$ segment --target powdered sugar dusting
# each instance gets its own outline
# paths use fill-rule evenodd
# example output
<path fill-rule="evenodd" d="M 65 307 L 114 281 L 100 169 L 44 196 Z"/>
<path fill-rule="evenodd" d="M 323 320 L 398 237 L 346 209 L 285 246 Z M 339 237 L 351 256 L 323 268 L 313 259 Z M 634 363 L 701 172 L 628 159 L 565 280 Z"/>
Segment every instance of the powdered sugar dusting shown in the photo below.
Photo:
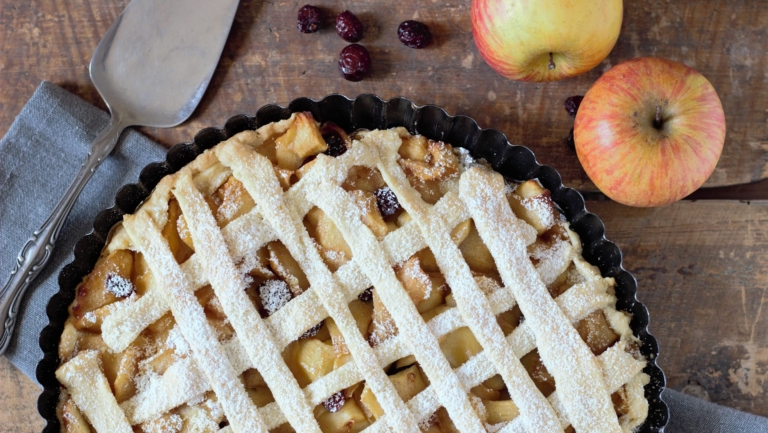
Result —
<path fill-rule="evenodd" d="M 168 416 L 163 416 L 149 422 L 147 426 L 143 429 L 146 431 L 150 431 L 153 433 L 176 433 L 180 432 L 183 426 L 183 419 L 177 414 L 171 414 Z"/>
<path fill-rule="evenodd" d="M 222 231 L 232 256 L 236 257 L 279 237 L 286 245 L 305 271 L 313 286 L 302 295 L 304 301 L 312 301 L 300 303 L 298 299 L 286 306 L 287 300 L 280 300 L 275 304 L 282 304 L 269 313 L 280 312 L 271 318 L 291 321 L 301 314 L 300 326 L 270 326 L 280 347 L 286 342 L 296 337 L 303 330 L 327 316 L 316 293 L 322 293 L 322 301 L 337 320 L 343 335 L 359 337 L 355 324 L 344 305 L 372 283 L 384 281 L 381 291 L 393 289 L 392 272 L 378 266 L 383 263 L 403 261 L 427 245 L 420 232 L 417 221 L 412 221 L 385 237 L 384 242 L 378 243 L 368 240 L 367 231 L 363 239 L 355 238 L 362 228 L 346 227 L 345 237 L 355 252 L 354 260 L 342 266 L 336 275 L 330 275 L 317 254 L 302 255 L 301 248 L 313 241 L 302 229 L 300 219 L 295 215 L 302 215 L 301 209 L 309 209 L 313 203 L 303 199 L 305 192 L 314 200 L 334 207 L 346 200 L 343 193 L 329 197 L 317 197 L 318 193 L 325 194 L 329 185 L 324 181 L 341 182 L 348 167 L 354 165 L 375 165 L 383 167 L 383 174 L 389 184 L 393 184 L 392 179 L 398 177 L 396 165 L 392 173 L 387 173 L 388 168 L 378 160 L 377 150 L 388 159 L 396 160 L 389 155 L 397 150 L 396 135 L 389 132 L 374 132 L 369 143 L 355 143 L 346 154 L 330 163 L 321 156 L 303 178 L 304 182 L 296 185 L 285 193 L 270 190 L 274 175 L 273 170 L 261 172 L 261 163 L 253 164 L 251 160 L 262 157 L 240 154 L 235 157 L 244 163 L 231 163 L 239 167 L 238 179 L 253 177 L 251 187 L 256 186 L 258 192 L 268 191 L 259 199 L 257 193 L 251 192 L 258 204 L 252 211 L 233 221 Z M 171 366 L 163 376 L 144 374 L 137 378 L 138 395 L 122 405 L 128 415 L 137 414 L 153 406 L 185 403 L 189 406 L 215 404 L 221 413 L 222 407 L 216 401 L 205 398 L 204 392 L 211 387 L 201 376 L 208 376 L 197 369 L 192 358 L 183 358 Z M 317 402 L 321 402 L 343 383 L 358 381 L 360 377 L 354 366 L 366 375 L 371 374 L 370 382 L 377 387 L 374 391 L 385 409 L 398 405 L 396 395 L 393 401 L 388 394 L 386 376 L 378 377 L 383 372 L 375 366 L 380 362 L 385 365 L 410 353 L 403 344 L 403 340 L 410 340 L 408 346 L 417 347 L 431 344 L 429 332 L 424 340 L 407 335 L 388 339 L 372 350 L 363 346 L 354 338 L 350 345 L 355 363 L 345 364 L 349 371 L 342 375 L 343 368 L 323 377 L 322 396 L 313 391 L 321 382 L 313 383 L 306 391 Z M 484 350 L 456 371 L 457 380 L 447 393 L 442 394 L 433 377 L 443 378 L 441 374 L 434 377 L 426 367 L 425 371 L 432 379 L 432 385 L 412 399 L 407 405 L 422 428 L 442 401 L 449 401 L 451 417 L 460 424 L 468 420 L 456 416 L 455 408 L 467 401 L 467 390 L 497 373 L 489 355 L 492 351 Z M 413 210 L 420 201 L 419 196 L 395 187 L 399 199 L 409 202 L 406 209 L 417 218 L 426 218 L 428 213 L 439 215 L 445 222 L 446 227 L 452 227 L 458 222 L 466 219 L 467 210 L 454 191 L 458 187 L 455 181 L 448 189 L 445 196 L 433 207 Z M 557 299 L 558 303 L 570 320 L 575 320 L 582 312 L 591 311 L 591 303 L 574 287 Z M 496 282 L 480 280 L 476 278 L 474 282 L 489 298 L 494 314 L 508 309 L 514 302 L 514 297 L 499 295 L 510 293 L 507 289 L 501 290 Z M 514 330 L 506 339 L 518 357 L 535 347 L 530 324 L 526 322 Z M 427 329 L 437 337 L 465 325 L 460 315 L 453 309 L 431 320 Z M 183 272 L 193 276 L 195 287 L 207 284 L 203 262 L 197 254 L 182 266 Z M 180 329 L 175 329 L 170 332 L 165 344 L 179 355 L 192 353 Z M 267 422 L 268 429 L 275 427 L 286 420 L 277 404 L 273 403 L 259 411 Z M 238 357 L 235 374 L 251 366 L 245 351 L 235 337 L 232 341 L 240 355 L 231 354 L 227 349 L 227 358 Z M 246 257 L 233 272 L 222 273 L 225 277 L 247 282 L 246 268 L 254 262 Z M 538 251 L 539 265 L 554 257 L 558 258 L 557 262 L 568 264 L 561 254 L 554 254 L 561 247 L 557 244 L 555 248 Z M 607 382 L 612 383 L 609 379 L 621 381 L 613 376 L 621 372 L 615 361 L 611 360 L 603 367 Z M 438 353 L 420 353 L 424 366 L 439 364 L 443 356 Z M 249 229 L 254 218 L 260 220 L 256 226 L 268 228 L 269 240 L 264 236 L 251 236 Z M 348 207 L 333 218 L 337 225 L 341 225 L 340 221 L 359 221 Z M 466 160 L 462 156 L 462 149 L 453 149 L 462 164 L 460 173 L 476 164 L 466 152 Z M 398 430 L 403 420 L 391 420 L 391 416 L 387 416 L 375 424 L 380 429 L 386 423 Z M 411 305 L 407 305 L 393 310 L 399 323 L 404 314 L 408 323 Z M 409 276 L 424 285 L 429 278 L 409 268 Z M 529 225 L 522 225 L 527 231 L 523 237 L 529 243 L 535 239 L 535 232 Z M 558 274 L 551 267 L 537 266 L 542 277 Z M 256 210 L 262 208 L 266 210 L 265 216 L 270 216 L 262 224 Z M 196 387 L 175 388 L 174 383 L 197 383 Z M 481 413 L 485 409 L 473 401 L 470 405 L 472 411 Z M 485 430 L 494 431 L 502 428 L 504 424 L 485 425 Z M 478 311 L 479 304 L 467 303 L 465 307 L 473 311 Z M 161 307 L 155 314 L 163 312 L 164 299 L 156 297 Z M 151 291 L 139 298 L 139 303 L 151 297 Z M 448 243 L 438 239 L 439 247 L 448 248 Z M 517 389 L 519 383 L 509 383 L 510 390 Z M 282 409 L 286 411 L 285 403 L 276 395 Z M 243 165 L 254 171 L 243 173 Z M 305 318 L 299 310 L 299 305 L 307 313 Z M 520 427 L 520 418 L 511 423 Z M 206 236 L 220 236 L 213 231 Z M 505 185 L 504 194 L 508 193 L 509 185 Z M 358 255 L 359 248 L 363 248 L 364 254 Z M 570 422 L 561 418 L 565 426 Z M 200 269 L 193 269 L 193 263 Z M 277 228 L 273 233 L 271 226 Z M 576 277 L 581 274 L 572 272 Z"/>
<path fill-rule="evenodd" d="M 237 265 L 238 272 L 242 277 L 246 285 L 250 285 L 253 281 L 253 279 L 250 274 L 251 270 L 258 268 L 262 268 L 258 258 L 255 254 L 250 254 L 245 256 L 244 256 L 243 260 Z"/>
<path fill-rule="evenodd" d="M 454 147 L 453 151 L 456 156 L 459 163 L 460 173 L 462 173 L 472 166 L 476 164 L 476 160 L 472 157 L 470 153 L 467 149 L 459 147 Z"/>
<path fill-rule="evenodd" d="M 137 394 L 147 394 L 147 395 L 155 393 L 153 388 L 157 386 L 161 380 L 161 376 L 151 370 L 144 374 L 138 375 L 134 380 L 134 385 L 136 386 Z"/>
<path fill-rule="evenodd" d="M 281 280 L 276 279 L 265 281 L 259 288 L 259 292 L 262 304 L 270 315 L 287 304 L 291 299 L 291 292 L 287 285 L 288 284 Z"/>
<path fill-rule="evenodd" d="M 186 222 L 186 220 L 183 215 L 179 215 L 179 216 L 176 222 L 177 228 L 178 233 L 182 240 L 183 239 L 189 239 L 190 237 L 189 231 Z"/>
<path fill-rule="evenodd" d="M 218 400 L 206 399 L 203 404 L 204 404 L 211 414 L 212 417 L 216 418 L 220 418 L 224 416 L 223 410 Z"/>
<path fill-rule="evenodd" d="M 436 415 L 433 413 L 428 417 L 423 420 L 419 423 L 419 428 L 423 431 L 425 431 L 429 429 L 434 423 L 436 419 Z"/>
<path fill-rule="evenodd" d="M 244 292 L 245 284 L 230 255 L 223 235 L 204 200 L 203 195 L 196 189 L 190 177 L 181 177 L 175 191 L 183 212 L 194 217 L 189 220 L 190 231 L 195 241 L 197 254 L 201 257 L 213 288 L 254 367 L 261 373 L 280 407 L 298 430 L 320 433 L 320 429 L 304 394 L 291 374 L 282 357 L 268 328 Z M 269 280 L 261 287 L 262 303 L 269 312 L 274 312 L 290 300 L 291 294 L 286 283 L 278 280 Z M 227 401 L 214 386 L 228 418 L 236 431 L 243 423 L 233 421 L 233 417 L 241 417 L 241 412 L 232 414 L 228 409 Z M 275 182 L 274 171 L 266 158 L 262 157 L 268 163 L 262 167 L 270 181 Z M 268 428 L 258 413 L 252 413 L 258 421 L 260 431 Z M 246 393 L 248 409 L 252 408 L 252 402 Z M 231 386 L 241 388 L 243 383 L 236 379 L 237 383 Z M 282 193 L 279 184 L 274 182 L 271 187 L 276 188 Z M 233 167 L 233 172 L 237 172 L 239 167 Z"/>
<path fill-rule="evenodd" d="M 97 321 L 97 317 L 96 315 L 93 311 L 85 313 L 82 317 L 82 320 L 86 323 L 91 324 L 95 324 Z"/>
<path fill-rule="evenodd" d="M 404 265 L 403 269 L 406 279 L 410 279 L 417 282 L 422 287 L 426 288 L 421 299 L 413 299 L 415 303 L 421 301 L 430 297 L 432 289 L 432 283 L 429 277 L 422 269 L 417 258 L 414 263 L 409 263 Z"/>
<path fill-rule="evenodd" d="M 168 306 L 160 290 L 155 288 L 154 281 L 143 296 L 136 298 L 135 293 L 126 299 L 138 301 L 134 303 L 121 302 L 110 305 L 120 305 L 121 309 L 113 311 L 105 318 L 102 327 L 102 336 L 109 347 L 116 352 L 122 352 L 139 335 L 141 331 L 161 317 L 168 311 Z M 254 252 L 267 243 L 275 239 L 275 234 L 267 224 L 263 223 L 255 208 L 246 214 L 234 220 L 222 230 L 229 249 L 235 258 L 242 259 L 241 271 L 244 275 L 257 267 L 248 267 L 257 260 Z M 193 256 L 181 265 L 184 274 L 188 276 L 190 282 L 196 290 L 207 285 L 208 281 L 197 255 Z M 262 267 L 258 263 L 258 271 L 268 275 L 272 273 L 267 269 Z M 179 220 L 184 222 L 185 237 L 190 236 L 184 219 L 181 215 Z M 250 275 L 244 279 L 249 282 Z"/>
<path fill-rule="evenodd" d="M 469 394 L 470 401 L 475 410 L 480 418 L 483 419 L 487 418 L 487 414 L 485 406 L 482 400 L 477 396 L 473 394 Z"/>
<path fill-rule="evenodd" d="M 523 207 L 532 213 L 537 217 L 544 228 L 547 229 L 551 228 L 556 222 L 556 215 L 550 201 L 540 196 L 533 197 L 530 197 L 520 200 Z"/>
<path fill-rule="evenodd" d="M 617 432 L 621 431 L 607 390 L 595 358 L 550 295 L 528 258 L 525 244 L 506 228 L 514 226 L 515 218 L 503 195 L 493 193 L 492 185 L 499 179 L 480 169 L 475 169 L 467 172 L 462 179 L 461 193 L 466 202 L 482 238 L 493 255 L 506 286 L 513 290 L 528 324 L 535 334 L 538 348 L 545 366 L 554 377 L 558 387 L 558 392 L 568 397 L 564 399 L 569 417 L 577 431 L 604 432 Z M 526 411 L 524 405 L 518 405 L 522 413 Z"/>
<path fill-rule="evenodd" d="M 492 295 L 497 289 L 501 288 L 497 281 L 492 278 L 482 275 L 473 277 L 479 289 L 487 296 Z"/>
<path fill-rule="evenodd" d="M 187 405 L 192 406 L 200 404 L 206 401 L 206 395 L 207 394 L 203 393 L 193 397 L 186 402 Z"/>
<path fill-rule="evenodd" d="M 495 433 L 500 431 L 509 424 L 507 423 L 509 422 L 503 422 L 501 423 L 495 424 L 491 424 L 485 423 L 485 428 L 488 433 Z"/>
<path fill-rule="evenodd" d="M 371 232 L 366 229 L 358 219 L 350 216 L 355 212 L 356 208 L 350 196 L 339 187 L 326 184 L 322 186 L 322 195 L 318 191 L 309 191 L 308 198 L 320 207 L 335 223 L 349 243 L 358 263 L 376 288 L 390 313 L 398 324 L 398 328 L 405 336 L 422 368 L 426 372 L 433 384 L 440 384 L 439 398 L 448 409 L 459 426 L 467 430 L 478 430 L 482 427 L 478 420 L 463 388 L 442 354 L 435 338 L 429 331 L 391 269 L 385 265 L 389 260 Z M 401 190 L 393 189 L 405 209 L 412 213 L 407 204 L 408 200 L 402 200 Z M 387 168 L 382 165 L 377 165 L 385 179 Z M 373 152 L 374 146 L 366 146 Z M 377 396 L 381 394 L 374 389 Z M 414 190 L 411 194 L 417 194 Z"/>
<path fill-rule="evenodd" d="M 559 276 L 565 272 L 572 261 L 572 255 L 573 251 L 570 242 L 562 240 L 556 240 L 553 245 L 548 245 L 541 243 L 533 243 L 530 249 L 530 256 L 538 262 L 535 267 L 545 285 L 548 285 L 555 281 Z"/>
<path fill-rule="evenodd" d="M 106 431 L 118 433 L 132 433 L 131 426 L 125 415 L 120 409 L 100 366 L 101 361 L 98 351 L 89 350 L 82 352 L 59 368 L 56 372 L 57 379 L 66 386 L 78 408 L 88 419 L 97 431 Z"/>
<path fill-rule="evenodd" d="M 187 356 L 190 352 L 190 348 L 188 344 L 184 338 L 181 331 L 177 325 L 169 331 L 168 336 L 166 342 L 166 346 L 174 350 L 174 353 L 178 356 Z"/>
<path fill-rule="evenodd" d="M 240 381 L 236 377 L 229 361 L 214 355 L 223 352 L 214 333 L 207 321 L 204 312 L 160 232 L 145 214 L 126 217 L 124 225 L 130 237 L 144 255 L 152 270 L 161 281 L 174 316 L 186 340 L 192 348 L 193 353 L 216 393 L 221 399 L 229 420 L 240 429 L 266 432 L 266 427 Z"/>
<path fill-rule="evenodd" d="M 217 213 L 218 219 L 228 221 L 232 219 L 239 209 L 242 198 L 242 188 L 235 186 L 237 187 L 225 188 L 223 189 L 224 193 L 222 200 L 221 206 L 218 207 Z"/>
<path fill-rule="evenodd" d="M 133 283 L 128 279 L 116 274 L 111 274 L 107 277 L 106 284 L 106 288 L 109 292 L 118 297 L 124 298 L 130 296 L 135 290 Z"/>
<path fill-rule="evenodd" d="M 394 336 L 396 336 L 398 331 L 394 321 L 389 320 L 385 321 L 380 321 L 374 320 L 375 327 L 369 338 L 369 342 L 374 348 L 384 343 Z"/>
<path fill-rule="evenodd" d="M 272 165 L 267 161 L 262 161 L 258 155 L 246 157 L 248 168 L 241 163 L 239 158 L 232 158 L 222 155 L 222 160 L 232 165 L 235 173 L 242 169 L 250 172 L 253 176 L 243 182 L 247 190 L 265 213 L 265 217 L 276 231 L 281 234 L 280 238 L 291 254 L 299 263 L 339 328 L 356 363 L 363 372 L 385 411 L 407 414 L 402 402 L 396 394 L 391 383 L 380 368 L 370 346 L 362 338 L 341 294 L 336 289 L 332 277 L 315 248 L 302 248 L 302 245 L 308 246 L 312 245 L 310 239 L 299 218 L 287 213 L 288 207 L 279 201 L 282 193 L 271 175 L 268 183 L 262 166 Z M 404 430 L 412 431 L 417 428 L 416 423 L 408 415 L 391 419 Z M 329 164 L 328 158 L 318 158 L 312 169 L 301 180 L 309 178 L 312 171 L 323 168 Z M 351 219 L 362 225 L 357 207 L 350 201 L 348 211 Z M 347 153 L 336 160 L 344 160 L 351 152 Z M 342 191 L 347 198 L 352 199 Z"/>

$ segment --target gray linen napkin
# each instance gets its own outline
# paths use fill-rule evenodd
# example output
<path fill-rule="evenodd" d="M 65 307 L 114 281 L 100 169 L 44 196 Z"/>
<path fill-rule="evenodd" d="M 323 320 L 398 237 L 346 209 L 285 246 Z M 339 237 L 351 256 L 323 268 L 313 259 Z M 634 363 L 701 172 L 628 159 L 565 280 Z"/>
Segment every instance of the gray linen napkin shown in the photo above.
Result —
<path fill-rule="evenodd" d="M 43 82 L 11 126 L 7 134 L 0 142 L 0 284 L 6 283 L 21 248 L 30 236 L 46 219 L 72 180 L 87 154 L 92 140 L 108 124 L 109 115 L 76 96 L 49 82 Z M 115 149 L 98 170 L 82 192 L 61 232 L 50 262 L 33 283 L 20 307 L 20 315 L 11 344 L 6 355 L 13 364 L 34 380 L 36 365 L 43 355 L 38 343 L 40 332 L 48 322 L 45 310 L 49 299 L 59 290 L 58 281 L 59 270 L 73 259 L 74 244 L 83 236 L 90 232 L 95 217 L 100 211 L 113 205 L 116 191 L 124 184 L 137 182 L 141 169 L 151 162 L 164 160 L 166 150 L 134 130 L 125 131 Z"/>
<path fill-rule="evenodd" d="M 666 389 L 662 395 L 664 401 L 668 404 L 670 411 L 670 419 L 665 431 L 669 433 L 768 433 L 768 418 L 758 416 L 711 403 L 689 395 L 672 390 Z"/>
<path fill-rule="evenodd" d="M 48 82 L 43 82 L 24 108 L 0 143 L 0 279 L 4 284 L 21 247 L 30 235 L 45 219 L 75 174 L 86 154 L 92 140 L 108 123 L 108 115 L 79 98 Z M 38 343 L 40 331 L 48 323 L 45 308 L 50 297 L 59 290 L 57 279 L 59 270 L 73 259 L 72 252 L 76 241 L 91 230 L 93 219 L 101 210 L 112 206 L 116 191 L 124 184 L 136 182 L 141 169 L 151 162 L 164 159 L 165 150 L 137 132 L 128 129 L 110 157 L 103 164 L 83 191 L 62 231 L 51 261 L 30 290 L 21 306 L 21 317 L 7 355 L 13 364 L 35 381 L 35 367 L 42 356 Z M 768 419 L 713 404 L 668 389 L 662 396 L 670 407 L 671 419 L 665 431 L 673 433 L 705 433 L 768 432 Z"/>

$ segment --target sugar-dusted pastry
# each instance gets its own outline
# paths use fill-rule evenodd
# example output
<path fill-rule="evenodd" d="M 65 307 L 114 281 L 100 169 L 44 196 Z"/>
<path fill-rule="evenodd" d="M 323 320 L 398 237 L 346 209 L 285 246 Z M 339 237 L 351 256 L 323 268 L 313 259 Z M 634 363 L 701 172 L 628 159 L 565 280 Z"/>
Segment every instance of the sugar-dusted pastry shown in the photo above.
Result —
<path fill-rule="evenodd" d="M 616 309 L 615 282 L 582 258 L 580 241 L 537 180 L 514 184 L 451 144 L 410 135 L 404 128 L 358 132 L 350 136 L 332 124 L 320 125 L 307 113 L 296 113 L 289 119 L 240 133 L 210 149 L 176 173 L 163 179 L 144 203 L 115 229 L 93 270 L 78 287 L 59 345 L 61 364 L 55 375 L 63 386 L 58 412 L 65 432 L 398 432 L 630 432 L 647 418 L 645 361 L 629 326 L 631 316 Z"/>

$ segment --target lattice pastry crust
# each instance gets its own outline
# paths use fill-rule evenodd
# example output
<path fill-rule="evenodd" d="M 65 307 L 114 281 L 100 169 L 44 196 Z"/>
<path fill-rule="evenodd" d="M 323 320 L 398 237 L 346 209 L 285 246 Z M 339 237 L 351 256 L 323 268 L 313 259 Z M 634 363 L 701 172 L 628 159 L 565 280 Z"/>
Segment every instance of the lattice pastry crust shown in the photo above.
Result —
<path fill-rule="evenodd" d="M 61 365 L 55 374 L 64 387 L 59 407 L 63 431 L 133 432 L 360 432 L 563 432 L 629 432 L 643 422 L 649 409 L 642 390 L 648 379 L 628 315 L 615 309 L 614 283 L 582 258 L 580 241 L 536 180 L 513 185 L 459 148 L 408 134 L 404 129 L 358 132 L 352 138 L 334 125 L 318 125 L 307 112 L 253 131 L 243 132 L 207 151 L 174 175 L 163 178 L 146 202 L 115 229 L 94 270 L 80 285 L 60 342 Z"/>

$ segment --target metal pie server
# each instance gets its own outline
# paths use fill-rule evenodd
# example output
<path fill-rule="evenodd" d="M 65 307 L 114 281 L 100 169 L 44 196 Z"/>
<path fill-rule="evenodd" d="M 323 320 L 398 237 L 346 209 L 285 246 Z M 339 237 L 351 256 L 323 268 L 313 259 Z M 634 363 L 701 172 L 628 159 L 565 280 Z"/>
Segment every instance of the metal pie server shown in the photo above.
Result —
<path fill-rule="evenodd" d="M 0 338 L 0 355 L 9 347 L 22 296 L 49 260 L 58 235 L 80 192 L 104 159 L 110 154 L 123 130 L 129 126 L 171 127 L 180 124 L 190 116 L 200 101 L 216 68 L 233 21 L 239 0 L 132 0 L 98 44 L 90 63 L 90 74 L 92 81 L 109 108 L 111 115 L 110 123 L 95 139 L 84 162 L 72 183 L 47 220 L 32 235 L 20 252 L 10 278 L 0 290 L 0 322 L 3 326 Z"/>

